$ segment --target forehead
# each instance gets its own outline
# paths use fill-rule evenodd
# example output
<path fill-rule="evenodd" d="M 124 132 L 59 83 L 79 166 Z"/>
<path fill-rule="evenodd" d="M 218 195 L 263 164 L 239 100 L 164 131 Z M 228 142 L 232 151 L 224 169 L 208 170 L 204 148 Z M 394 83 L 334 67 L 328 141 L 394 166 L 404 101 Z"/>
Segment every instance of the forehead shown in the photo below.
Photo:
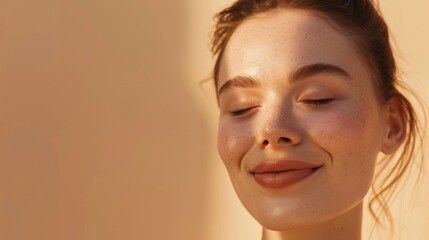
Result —
<path fill-rule="evenodd" d="M 331 22 L 311 11 L 285 9 L 256 15 L 242 23 L 233 34 L 224 51 L 219 71 L 219 86 L 228 79 L 238 75 L 248 75 L 260 79 L 271 78 L 283 78 L 291 72 L 305 65 L 317 63 L 325 63 L 335 65 L 344 69 L 352 75 L 359 74 L 363 71 L 369 71 L 352 38 Z"/>

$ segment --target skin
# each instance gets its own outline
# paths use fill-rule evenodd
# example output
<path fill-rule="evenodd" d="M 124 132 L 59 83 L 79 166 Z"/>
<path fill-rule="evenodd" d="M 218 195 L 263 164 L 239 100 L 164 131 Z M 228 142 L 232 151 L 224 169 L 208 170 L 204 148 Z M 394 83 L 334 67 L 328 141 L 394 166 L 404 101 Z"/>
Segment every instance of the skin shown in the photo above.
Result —
<path fill-rule="evenodd" d="M 374 76 L 353 40 L 316 14 L 301 10 L 281 10 L 255 16 L 242 23 L 233 34 L 224 51 L 219 71 L 218 88 L 220 112 L 218 135 L 218 151 L 226 167 L 234 187 L 242 203 L 255 219 L 264 227 L 263 239 L 348 239 L 361 239 L 362 202 L 372 182 L 375 162 L 380 152 L 393 153 L 403 140 L 404 130 L 402 118 L 394 101 L 382 105 L 373 86 Z M 252 172 L 257 164 L 285 160 L 296 160 L 318 165 L 322 167 L 307 178 L 284 188 L 266 188 L 257 183 Z M 295 81 L 292 76 L 300 68 L 315 64 L 335 66 L 345 71 L 347 76 L 333 72 L 323 72 L 307 75 Z M 254 85 L 246 83 L 224 84 L 229 80 L 239 77 L 253 78 Z"/>

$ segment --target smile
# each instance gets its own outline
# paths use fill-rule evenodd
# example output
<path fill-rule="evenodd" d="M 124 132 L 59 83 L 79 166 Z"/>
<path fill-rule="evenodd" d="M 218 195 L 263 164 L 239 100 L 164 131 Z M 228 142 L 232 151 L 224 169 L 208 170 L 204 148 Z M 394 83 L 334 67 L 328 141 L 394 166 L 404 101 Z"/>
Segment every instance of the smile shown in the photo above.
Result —
<path fill-rule="evenodd" d="M 284 188 L 301 181 L 307 178 L 317 171 L 322 165 L 315 165 L 299 161 L 286 160 L 273 163 L 263 163 L 257 166 L 252 173 L 257 183 L 264 187 L 269 188 Z"/>

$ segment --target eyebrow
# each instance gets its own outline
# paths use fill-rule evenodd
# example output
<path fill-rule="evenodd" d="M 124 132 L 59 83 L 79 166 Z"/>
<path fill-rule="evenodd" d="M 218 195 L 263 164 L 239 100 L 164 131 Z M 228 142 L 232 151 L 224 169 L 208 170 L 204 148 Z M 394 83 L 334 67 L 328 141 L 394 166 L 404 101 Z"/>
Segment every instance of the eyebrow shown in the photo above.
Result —
<path fill-rule="evenodd" d="M 259 81 L 254 78 L 250 76 L 244 75 L 245 76 L 240 75 L 228 80 L 222 85 L 218 91 L 218 94 L 219 96 L 223 93 L 234 88 L 240 87 L 245 88 L 253 88 L 260 87 L 261 85 Z"/>
<path fill-rule="evenodd" d="M 342 78 L 347 79 L 351 78 L 347 71 L 335 65 L 323 63 L 317 63 L 313 64 L 307 65 L 300 68 L 293 73 L 290 78 L 290 81 L 293 82 L 299 81 L 316 75 L 326 74 L 331 75 L 336 75 Z M 244 75 L 240 75 L 228 80 L 219 88 L 218 92 L 218 96 L 225 92 L 234 88 L 240 87 L 245 88 L 255 88 L 261 86 L 260 82 L 256 79 L 250 76 Z"/>
<path fill-rule="evenodd" d="M 323 74 L 332 75 L 336 75 L 343 78 L 347 79 L 351 78 L 347 71 L 346 71 L 340 67 L 335 65 L 323 63 L 315 63 L 317 64 L 312 64 L 304 66 L 300 68 L 292 74 L 291 81 L 291 82 L 295 82 L 304 79 L 317 75 Z"/>

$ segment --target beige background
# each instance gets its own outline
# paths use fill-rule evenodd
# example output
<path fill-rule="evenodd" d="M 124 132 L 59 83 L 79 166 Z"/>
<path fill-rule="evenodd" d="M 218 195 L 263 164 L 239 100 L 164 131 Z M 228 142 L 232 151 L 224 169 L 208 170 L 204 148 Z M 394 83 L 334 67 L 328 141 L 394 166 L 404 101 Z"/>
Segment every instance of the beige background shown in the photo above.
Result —
<path fill-rule="evenodd" d="M 200 83 L 209 76 L 213 62 L 208 49 L 213 14 L 231 2 L 226 0 L 212 1 L 186 0 L 159 1 L 137 0 L 88 0 L 60 1 L 0 0 L 0 239 L 17 240 L 158 239 L 195 240 L 205 239 L 212 240 L 259 239 L 260 228 L 239 203 L 232 190 L 226 172 L 216 154 L 215 140 L 217 111 L 210 82 Z M 399 1 L 383 0 L 381 7 L 400 47 L 400 63 L 408 81 L 423 95 L 429 90 L 429 19 L 429 2 L 424 0 Z M 414 203 L 414 211 L 405 210 L 401 218 L 402 239 L 423 239 L 429 222 L 429 183 L 426 175 Z M 395 212 L 402 209 L 410 204 L 397 200 L 393 206 Z"/>

